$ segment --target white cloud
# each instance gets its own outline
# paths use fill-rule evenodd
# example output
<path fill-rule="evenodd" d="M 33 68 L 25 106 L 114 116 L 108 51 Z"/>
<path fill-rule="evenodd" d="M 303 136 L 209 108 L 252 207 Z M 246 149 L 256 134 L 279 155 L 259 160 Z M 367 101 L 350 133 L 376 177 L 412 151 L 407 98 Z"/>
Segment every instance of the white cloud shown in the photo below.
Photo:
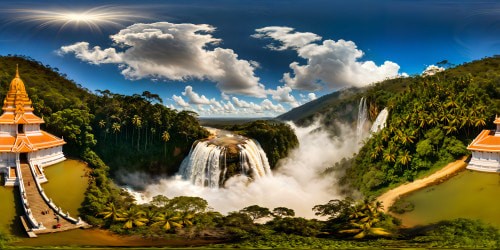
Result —
<path fill-rule="evenodd" d="M 88 42 L 81 42 L 61 47 L 57 52 L 62 55 L 72 53 L 81 60 L 93 64 L 119 64 L 122 73 L 126 78 L 133 79 L 149 78 L 182 81 L 191 79 L 208 80 L 216 82 L 219 89 L 227 94 L 240 94 L 264 98 L 266 96 L 264 87 L 260 82 L 254 71 L 258 66 L 256 62 L 239 59 L 237 54 L 233 50 L 217 47 L 209 49 L 218 45 L 221 40 L 213 37 L 211 33 L 216 29 L 208 24 L 177 24 L 166 22 L 159 22 L 149 24 L 137 23 L 121 30 L 110 37 L 116 46 L 104 49 L 98 46 L 90 48 Z M 123 50 L 119 53 L 117 49 Z"/>
<path fill-rule="evenodd" d="M 271 111 L 277 113 L 285 112 L 285 111 L 284 107 L 280 104 L 275 105 L 268 99 L 266 99 L 262 101 L 260 105 L 262 109 L 262 110 L 267 111 Z"/>
<path fill-rule="evenodd" d="M 364 53 L 358 49 L 355 43 L 351 41 L 346 41 L 341 39 L 337 41 L 331 40 L 324 40 L 321 44 L 313 43 L 315 41 L 320 39 L 314 39 L 309 35 L 310 39 L 304 39 L 300 42 L 292 44 L 288 37 L 303 34 L 300 32 L 295 32 L 292 28 L 282 27 L 278 29 L 275 27 L 268 27 L 256 30 L 258 33 L 253 37 L 264 38 L 271 38 L 282 43 L 280 50 L 289 48 L 296 50 L 299 56 L 307 61 L 306 65 L 302 65 L 298 62 L 293 62 L 289 65 L 293 72 L 284 74 L 283 81 L 293 89 L 297 89 L 313 91 L 320 90 L 326 87 L 330 89 L 336 89 L 349 86 L 364 86 L 368 84 L 386 79 L 400 76 L 399 71 L 399 65 L 390 61 L 386 61 L 381 65 L 377 65 L 372 61 L 360 61 Z M 276 46 L 270 45 L 273 49 Z"/>
<path fill-rule="evenodd" d="M 191 104 L 200 105 L 207 105 L 211 103 L 211 101 L 203 95 L 200 96 L 200 95 L 193 91 L 193 90 L 192 86 L 189 86 L 189 85 L 185 87 L 185 91 L 181 93 L 188 98 L 188 102 Z M 215 101 L 215 99 L 212 100 Z"/>
<path fill-rule="evenodd" d="M 252 35 L 252 37 L 259 38 L 271 38 L 281 43 L 279 47 L 274 44 L 267 45 L 267 48 L 274 50 L 285 50 L 291 48 L 299 48 L 312 42 L 317 41 L 322 39 L 322 37 L 310 32 L 294 32 L 294 29 L 289 27 L 275 26 L 263 27 L 265 28 L 256 29 L 256 34 Z"/>
<path fill-rule="evenodd" d="M 230 96 L 223 92 L 221 92 L 221 98 L 224 100 L 229 100 L 230 98 Z"/>
<path fill-rule="evenodd" d="M 314 93 L 309 93 L 308 95 L 309 101 L 311 101 L 317 99 L 316 94 Z"/>
<path fill-rule="evenodd" d="M 298 106 L 298 103 L 294 96 L 290 94 L 292 90 L 289 86 L 285 86 L 281 87 L 282 86 L 277 86 L 276 90 L 268 90 L 268 93 L 272 95 L 272 99 L 277 101 L 279 102 L 290 103 L 291 107 Z"/>
<path fill-rule="evenodd" d="M 185 101 L 181 96 L 173 95 L 172 98 L 178 106 L 181 106 L 179 107 L 185 108 L 190 107 L 190 104 Z"/>
<path fill-rule="evenodd" d="M 430 65 L 422 72 L 422 76 L 428 76 L 435 75 L 437 73 L 445 70 L 445 68 L 436 66 L 437 65 Z"/>
<path fill-rule="evenodd" d="M 239 108 L 250 108 L 251 106 L 251 104 L 250 103 L 243 100 L 241 100 L 236 97 L 232 97 L 232 102 Z"/>

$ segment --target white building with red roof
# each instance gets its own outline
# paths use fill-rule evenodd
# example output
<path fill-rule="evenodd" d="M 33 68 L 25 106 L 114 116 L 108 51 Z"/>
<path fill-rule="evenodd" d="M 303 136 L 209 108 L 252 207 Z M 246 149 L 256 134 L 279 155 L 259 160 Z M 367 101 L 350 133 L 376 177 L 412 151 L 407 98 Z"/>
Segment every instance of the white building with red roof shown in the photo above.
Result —
<path fill-rule="evenodd" d="M 47 181 L 43 172 L 43 168 L 65 160 L 62 147 L 66 142 L 62 139 L 57 137 L 40 129 L 40 124 L 44 123 L 44 120 L 33 113 L 34 109 L 26 91 L 24 84 L 19 75 L 19 71 L 17 69 L 15 78 L 11 81 L 9 90 L 6 95 L 2 109 L 3 113 L 0 117 L 0 172 L 5 173 L 5 185 L 11 186 L 17 184 L 17 179 L 16 166 L 22 163 L 28 163 L 33 167 L 41 183 Z"/>
<path fill-rule="evenodd" d="M 495 172 L 500 173 L 500 117 L 497 116 L 494 122 L 497 126 L 496 130 L 483 130 L 472 142 L 467 149 L 472 151 L 472 157 L 466 169 L 488 172 Z"/>

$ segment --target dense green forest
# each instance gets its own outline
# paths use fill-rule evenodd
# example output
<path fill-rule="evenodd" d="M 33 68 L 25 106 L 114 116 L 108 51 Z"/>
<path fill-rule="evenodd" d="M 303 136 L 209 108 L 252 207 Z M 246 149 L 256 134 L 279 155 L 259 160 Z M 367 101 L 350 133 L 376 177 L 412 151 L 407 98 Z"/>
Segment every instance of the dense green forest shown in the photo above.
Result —
<path fill-rule="evenodd" d="M 281 122 L 257 120 L 257 121 L 251 122 L 239 125 L 224 126 L 223 128 L 227 130 L 233 131 L 244 136 L 255 139 L 260 143 L 267 156 L 270 165 L 272 169 L 276 167 L 278 161 L 287 156 L 289 152 L 299 144 L 298 140 L 292 128 L 287 124 Z"/>
<path fill-rule="evenodd" d="M 44 129 L 64 138 L 68 143 L 63 150 L 68 156 L 79 157 L 86 154 L 88 150 L 92 150 L 110 166 L 112 174 L 118 170 L 137 171 L 142 171 L 153 174 L 163 173 L 170 174 L 177 172 L 180 162 L 189 151 L 193 141 L 208 136 L 208 131 L 200 127 L 195 113 L 184 111 L 178 112 L 165 107 L 158 95 L 146 91 L 140 95 L 126 96 L 112 93 L 106 90 L 93 93 L 70 80 L 57 69 L 25 57 L 15 56 L 0 57 L 0 78 L 2 98 L 3 99 L 15 71 L 16 64 L 19 64 L 19 71 L 35 109 L 35 113 L 46 120 Z"/>
<path fill-rule="evenodd" d="M 456 66 L 432 76 L 416 76 L 386 80 L 361 88 L 345 89 L 325 96 L 277 117 L 281 119 L 289 118 L 300 124 L 306 125 L 319 118 L 335 135 L 338 130 L 335 125 L 340 122 L 355 125 L 361 96 L 367 99 L 369 119 L 373 121 L 381 110 L 386 107 L 390 110 L 386 128 L 365 141 L 364 145 L 355 158 L 343 160 L 330 169 L 340 169 L 346 173 L 341 182 L 347 186 L 346 192 L 352 192 L 353 188 L 359 190 L 365 195 L 376 195 L 390 187 L 412 180 L 429 171 L 435 170 L 460 157 L 469 154 L 466 147 L 482 129 L 494 129 L 493 122 L 496 114 L 500 114 L 500 57 L 496 56 Z"/>
<path fill-rule="evenodd" d="M 387 123 L 387 127 L 367 140 L 357 156 L 348 165 L 344 182 L 350 184 L 367 195 L 375 194 L 385 187 L 407 181 L 411 181 L 424 172 L 441 167 L 450 162 L 462 156 L 470 154 L 465 148 L 482 129 L 494 128 L 493 120 L 496 114 L 500 114 L 500 58 L 491 58 L 467 64 L 441 72 L 433 76 L 421 77 L 415 77 L 404 79 L 406 86 L 403 91 L 391 91 L 387 89 L 384 82 L 376 84 L 367 90 L 365 95 L 372 108 L 378 110 L 384 107 L 388 107 L 390 114 Z"/>

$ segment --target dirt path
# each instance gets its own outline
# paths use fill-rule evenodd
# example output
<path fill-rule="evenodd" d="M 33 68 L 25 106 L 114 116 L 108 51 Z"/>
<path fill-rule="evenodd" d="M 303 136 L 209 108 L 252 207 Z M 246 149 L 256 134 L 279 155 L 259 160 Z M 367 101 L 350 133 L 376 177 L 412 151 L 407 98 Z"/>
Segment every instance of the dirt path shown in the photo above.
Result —
<path fill-rule="evenodd" d="M 388 191 L 377 198 L 378 201 L 382 202 L 384 212 L 387 212 L 397 199 L 402 196 L 417 190 L 431 185 L 440 180 L 448 178 L 451 175 L 465 168 L 468 165 L 465 161 L 467 157 L 464 156 L 460 159 L 454 162 L 450 163 L 441 169 L 431 175 L 397 187 Z"/>

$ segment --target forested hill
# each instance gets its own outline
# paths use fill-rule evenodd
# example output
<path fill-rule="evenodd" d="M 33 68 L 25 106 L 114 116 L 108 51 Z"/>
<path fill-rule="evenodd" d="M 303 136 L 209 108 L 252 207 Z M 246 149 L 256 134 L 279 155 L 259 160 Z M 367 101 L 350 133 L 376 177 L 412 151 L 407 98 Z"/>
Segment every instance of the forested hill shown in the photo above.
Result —
<path fill-rule="evenodd" d="M 306 125 L 315 119 L 315 117 L 322 117 L 325 125 L 335 120 L 348 123 L 352 123 L 356 121 L 359 102 L 361 96 L 370 97 L 369 104 L 370 109 L 369 111 L 370 119 L 373 120 L 381 109 L 385 107 L 391 96 L 404 91 L 412 84 L 421 80 L 422 76 L 415 76 L 407 78 L 400 78 L 387 80 L 362 88 L 350 88 L 337 91 L 295 108 L 277 117 L 279 120 L 290 120 L 302 125 Z M 500 57 L 496 56 L 494 57 L 471 62 L 448 69 L 444 72 L 438 73 L 437 76 L 446 79 L 468 75 L 475 81 L 485 83 L 489 86 L 488 82 L 498 84 Z M 497 100 L 496 107 L 500 105 Z M 494 89 L 491 94 L 494 94 Z"/>
<path fill-rule="evenodd" d="M 446 70 L 433 76 L 404 78 L 399 80 L 405 83 L 403 91 L 396 91 L 386 88 L 386 82 L 379 83 L 368 88 L 364 95 L 371 110 L 380 110 L 386 106 L 389 110 L 389 115 L 386 128 L 370 137 L 354 159 L 343 166 L 346 171 L 345 182 L 350 184 L 367 195 L 378 193 L 381 189 L 418 178 L 422 174 L 437 169 L 454 160 L 469 153 L 465 148 L 478 134 L 482 129 L 493 129 L 495 116 L 500 113 L 500 56 L 477 61 Z"/>
<path fill-rule="evenodd" d="M 68 156 L 88 158 L 90 152 L 95 151 L 111 168 L 112 172 L 119 170 L 129 171 L 140 170 L 152 173 L 174 173 L 195 140 L 206 137 L 208 132 L 199 125 L 194 113 L 184 111 L 178 112 L 162 105 L 159 96 L 146 91 L 140 95 L 126 96 L 112 93 L 106 90 L 93 93 L 70 80 L 56 68 L 52 68 L 30 58 L 18 56 L 0 56 L 0 97 L 2 101 L 15 74 L 16 63 L 19 65 L 20 75 L 24 82 L 29 96 L 33 102 L 35 113 L 47 121 L 41 128 L 63 137 L 68 144 L 63 149 Z"/>

